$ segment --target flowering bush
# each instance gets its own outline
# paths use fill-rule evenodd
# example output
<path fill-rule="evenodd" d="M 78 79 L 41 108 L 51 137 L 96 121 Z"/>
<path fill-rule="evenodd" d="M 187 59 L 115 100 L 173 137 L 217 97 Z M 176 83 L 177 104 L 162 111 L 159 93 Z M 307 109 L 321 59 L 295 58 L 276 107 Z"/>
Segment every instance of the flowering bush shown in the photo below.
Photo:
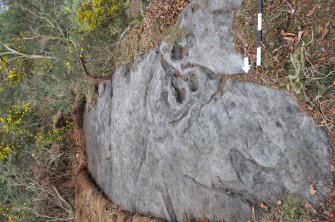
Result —
<path fill-rule="evenodd" d="M 124 0 L 91 0 L 82 4 L 80 9 L 77 13 L 77 20 L 84 23 L 86 31 L 91 31 L 99 27 L 107 24 L 121 17 L 125 16 L 125 11 L 129 4 Z"/>
<path fill-rule="evenodd" d="M 7 110 L 3 117 L 0 117 L 0 161 L 6 160 L 10 154 L 15 154 L 17 149 L 24 147 L 29 147 L 33 154 L 37 154 L 44 148 L 48 148 L 54 144 L 60 144 L 63 140 L 66 131 L 72 127 L 71 122 L 66 121 L 65 125 L 60 128 L 56 128 L 54 129 L 49 126 L 39 126 L 35 119 L 37 110 L 27 103 L 21 105 L 13 106 Z"/>
<path fill-rule="evenodd" d="M 10 154 L 15 154 L 15 149 L 16 149 L 13 138 L 19 138 L 26 137 L 27 130 L 24 126 L 24 120 L 32 114 L 34 108 L 26 103 L 21 106 L 13 106 L 7 110 L 6 114 L 2 117 L 0 117 L 0 136 L 1 140 L 0 147 L 0 161 L 7 159 Z M 17 139 L 16 143 L 19 141 Z"/>
<path fill-rule="evenodd" d="M 35 146 L 37 149 L 36 151 L 38 152 L 42 150 L 44 148 L 48 148 L 52 145 L 56 144 L 60 144 L 63 140 L 65 134 L 72 126 L 73 125 L 69 122 L 66 122 L 65 126 L 61 127 L 62 128 L 50 129 L 45 131 L 39 132 L 35 135 Z"/>
<path fill-rule="evenodd" d="M 4 58 L 0 58 L 0 71 L 4 72 L 5 74 L 5 81 L 10 85 L 16 85 L 21 82 L 22 78 L 22 73 L 18 72 L 17 68 L 9 66 L 8 62 L 9 58 L 7 57 L 2 57 Z M 16 63 L 13 65 L 16 65 L 21 62 L 18 58 L 14 63 Z"/>
<path fill-rule="evenodd" d="M 17 134 L 21 134 L 27 131 L 21 127 L 24 119 L 31 114 L 34 110 L 32 106 L 27 103 L 26 103 L 21 106 L 13 106 L 7 110 L 7 111 L 4 117 L 0 117 L 0 126 L 2 126 L 2 130 L 0 127 L 0 132 L 3 131 L 8 134 L 11 129 L 11 133 Z"/>
<path fill-rule="evenodd" d="M 12 145 L 5 144 L 3 141 L 0 145 L 0 161 L 2 161 L 6 159 L 8 157 L 9 153 L 13 152 L 14 148 L 14 146 Z"/>
<path fill-rule="evenodd" d="M 2 222 L 17 222 L 24 221 L 25 217 L 26 219 L 27 212 L 25 210 L 21 209 L 17 209 L 15 210 L 7 208 L 2 208 L 0 205 L 0 215 L 2 215 L 3 216 L 5 220 Z"/>

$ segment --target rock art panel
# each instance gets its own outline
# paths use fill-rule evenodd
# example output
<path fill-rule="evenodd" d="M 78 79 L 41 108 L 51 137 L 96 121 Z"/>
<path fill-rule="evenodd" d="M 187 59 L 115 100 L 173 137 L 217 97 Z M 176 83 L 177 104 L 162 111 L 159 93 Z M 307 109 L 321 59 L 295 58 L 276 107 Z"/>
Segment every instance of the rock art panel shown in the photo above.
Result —
<path fill-rule="evenodd" d="M 289 194 L 296 194 L 315 204 L 319 203 L 332 189 L 332 175 L 329 170 L 330 150 L 326 133 L 317 127 L 313 123 L 299 108 L 292 96 L 286 92 L 277 90 L 251 83 L 229 79 L 220 91 L 220 78 L 205 67 L 193 65 L 187 68 L 181 73 L 160 56 L 159 50 L 152 52 L 132 70 L 124 66 L 120 67 L 115 74 L 112 82 L 104 82 L 99 85 L 99 95 L 96 109 L 86 107 L 84 125 L 90 173 L 109 198 L 126 210 L 151 215 L 171 221 L 180 221 L 185 217 L 185 213 L 190 217 L 207 217 L 211 219 L 223 219 L 227 221 L 247 221 L 250 214 L 250 208 L 253 203 L 262 202 L 272 205 Z M 310 178 L 314 182 L 317 192 L 314 196 L 309 193 Z"/>
<path fill-rule="evenodd" d="M 86 105 L 84 116 L 84 128 L 89 170 L 96 183 L 111 200 L 128 211 L 151 215 L 170 221 L 181 221 L 185 218 L 201 218 L 206 217 L 213 220 L 223 219 L 228 222 L 248 221 L 253 204 L 261 202 L 272 205 L 289 194 L 299 195 L 314 204 L 318 204 L 332 190 L 333 176 L 328 167 L 331 158 L 330 149 L 326 132 L 316 127 L 313 123 L 299 108 L 293 97 L 288 93 L 252 83 L 229 79 L 225 84 L 222 80 L 222 75 L 242 72 L 243 59 L 233 48 L 231 32 L 231 12 L 240 5 L 242 1 L 202 0 L 195 0 L 185 8 L 179 22 L 180 26 L 186 33 L 179 43 L 174 45 L 164 43 L 147 54 L 142 60 L 131 66 L 120 64 L 113 76 L 113 80 L 102 82 L 98 89 L 99 93 L 96 108 L 92 108 Z M 309 190 L 311 179 L 317 192 L 313 196 Z"/>

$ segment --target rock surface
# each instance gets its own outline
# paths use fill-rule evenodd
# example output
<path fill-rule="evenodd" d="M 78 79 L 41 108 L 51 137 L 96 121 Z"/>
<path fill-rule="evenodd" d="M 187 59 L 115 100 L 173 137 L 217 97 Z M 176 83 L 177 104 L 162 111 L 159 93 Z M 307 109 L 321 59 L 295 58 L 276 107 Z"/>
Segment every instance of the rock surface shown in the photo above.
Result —
<path fill-rule="evenodd" d="M 300 111 L 297 104 L 291 95 L 285 92 L 254 84 L 230 79 L 225 84 L 220 80 L 222 73 L 229 74 L 238 73 L 243 63 L 241 57 L 228 46 L 232 43 L 229 31 L 222 37 L 226 44 L 227 55 L 221 55 L 220 44 L 220 32 L 211 26 L 218 28 L 225 25 L 216 20 L 216 16 L 224 15 L 223 20 L 230 24 L 231 10 L 239 5 L 241 1 L 193 1 L 185 10 L 180 23 L 182 27 L 189 27 L 187 35 L 175 46 L 170 46 L 166 43 L 147 54 L 143 60 L 131 68 L 126 65 L 119 66 L 112 80 L 99 84 L 99 95 L 96 108 L 86 107 L 84 118 L 84 128 L 89 170 L 96 182 L 110 199 L 128 211 L 151 215 L 171 221 L 181 221 L 186 217 L 206 217 L 210 219 L 223 219 L 228 222 L 249 220 L 252 205 L 262 202 L 272 206 L 289 194 L 297 194 L 314 204 L 319 203 L 332 189 L 333 176 L 328 168 L 331 157 L 327 135 Z M 312 196 L 309 189 L 312 180 L 317 193 Z M 206 37 L 219 40 L 206 43 Z M 212 31 L 204 32 L 200 31 L 206 26 Z"/>
<path fill-rule="evenodd" d="M 170 50 L 167 44 L 163 43 L 161 48 L 166 60 L 174 64 L 174 67 L 180 70 L 188 63 L 201 65 L 206 67 L 215 73 L 222 74 L 230 74 L 243 73 L 242 66 L 244 65 L 242 56 L 235 51 L 232 32 L 232 26 L 233 10 L 236 10 L 241 4 L 242 0 L 193 0 L 184 10 L 179 19 L 179 26 L 183 33 L 184 34 L 179 43 Z"/>

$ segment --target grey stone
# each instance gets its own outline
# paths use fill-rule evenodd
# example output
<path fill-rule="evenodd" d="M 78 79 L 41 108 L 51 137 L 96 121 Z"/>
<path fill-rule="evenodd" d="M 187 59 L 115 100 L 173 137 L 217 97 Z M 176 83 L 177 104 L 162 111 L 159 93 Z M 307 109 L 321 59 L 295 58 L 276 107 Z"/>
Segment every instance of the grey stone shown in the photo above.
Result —
<path fill-rule="evenodd" d="M 232 21 L 233 15 L 232 11 L 237 9 L 241 4 L 242 0 L 193 0 L 184 10 L 179 19 L 179 28 L 184 31 L 184 36 L 176 46 L 170 46 L 166 43 L 163 43 L 161 47 L 164 58 L 168 61 L 174 63 L 174 67 L 180 71 L 183 64 L 191 63 L 192 64 L 197 64 L 206 67 L 216 74 L 229 74 L 244 73 L 242 67 L 244 64 L 242 56 L 236 52 L 232 33 Z"/>
<path fill-rule="evenodd" d="M 186 214 L 190 217 L 207 217 L 211 219 L 223 219 L 227 221 L 248 221 L 252 203 L 262 202 L 273 205 L 288 194 L 297 194 L 314 204 L 319 203 L 332 189 L 332 175 L 329 170 L 330 150 L 326 133 L 316 127 L 308 117 L 300 111 L 291 94 L 251 83 L 228 79 L 223 91 L 219 89 L 219 78 L 203 67 L 194 65 L 188 68 L 181 74 L 155 52 L 151 52 L 134 70 L 129 70 L 125 65 L 120 67 L 114 75 L 113 82 L 104 82 L 99 85 L 99 94 L 96 110 L 86 106 L 84 127 L 88 157 L 89 170 L 95 180 L 109 198 L 125 209 L 151 215 L 173 221 L 177 220 L 181 221 Z M 314 181 L 317 192 L 314 196 L 309 193 L 310 178 Z"/>
<path fill-rule="evenodd" d="M 106 81 L 100 84 L 96 108 L 92 108 L 87 105 L 84 114 L 84 128 L 89 170 L 95 181 L 110 199 L 128 211 L 151 215 L 171 221 L 181 221 L 186 217 L 193 218 L 206 217 L 213 220 L 223 219 L 228 222 L 248 221 L 253 205 L 262 202 L 272 206 L 289 194 L 295 194 L 314 204 L 318 204 L 332 190 L 333 176 L 328 167 L 331 159 L 330 148 L 326 133 L 315 126 L 311 120 L 300 110 L 293 96 L 284 91 L 277 90 L 251 83 L 229 79 L 224 85 L 221 77 L 221 73 L 232 74 L 238 72 L 238 63 L 219 63 L 220 51 L 206 50 L 200 45 L 205 43 L 205 37 L 201 40 L 198 27 L 193 29 L 195 42 L 186 48 L 189 55 L 185 57 L 185 45 L 174 47 L 165 43 L 148 53 L 142 61 L 132 66 L 122 65 L 117 68 L 112 81 Z M 217 9 L 222 9 L 230 3 L 236 8 L 241 1 L 216 1 L 195 1 L 186 8 L 185 20 L 192 16 L 192 4 L 200 5 L 193 13 L 213 13 Z M 317 191 L 315 195 L 310 195 L 309 186 L 312 179 Z M 198 21 L 196 16 L 188 20 Z M 226 57 L 227 61 L 232 61 L 230 57 Z M 214 22 L 212 17 L 208 22 Z"/>

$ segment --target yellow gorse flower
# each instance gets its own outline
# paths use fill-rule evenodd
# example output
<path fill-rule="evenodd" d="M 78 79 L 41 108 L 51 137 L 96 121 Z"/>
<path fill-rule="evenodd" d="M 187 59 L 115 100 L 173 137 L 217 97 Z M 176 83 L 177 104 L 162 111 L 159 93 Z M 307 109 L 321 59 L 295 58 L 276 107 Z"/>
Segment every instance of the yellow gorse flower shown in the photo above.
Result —
<path fill-rule="evenodd" d="M 77 20 L 80 22 L 85 23 L 83 24 L 87 26 L 83 29 L 86 31 L 91 31 L 97 28 L 110 20 L 120 16 L 121 12 L 122 9 L 128 7 L 128 3 L 125 2 L 127 1 L 111 0 L 91 0 L 86 2 L 82 3 L 81 8 L 78 12 L 77 15 Z"/>
<path fill-rule="evenodd" d="M 8 155 L 12 152 L 14 152 L 14 147 L 13 145 L 5 144 L 3 141 L 0 145 L 0 161 L 2 161 L 6 159 L 7 159 Z"/>
<path fill-rule="evenodd" d="M 5 219 L 4 222 L 17 222 L 24 221 L 27 215 L 27 213 L 24 209 L 20 208 L 12 207 L 14 208 L 4 208 L 0 207 L 0 216 L 1 214 L 4 218 Z"/>
<path fill-rule="evenodd" d="M 57 129 L 51 129 L 45 132 L 40 132 L 35 135 L 35 144 L 38 149 L 46 148 L 54 144 L 60 144 L 63 140 L 64 137 L 67 130 L 71 128 L 72 124 L 69 122 L 67 122 L 65 126 L 61 128 Z"/>
<path fill-rule="evenodd" d="M 8 137 L 8 135 L 21 135 L 25 133 L 26 133 L 26 129 L 22 127 L 22 124 L 25 118 L 26 119 L 33 111 L 33 107 L 26 103 L 20 106 L 13 106 L 7 110 L 6 114 L 2 117 L 0 117 L 0 133 L 1 133 L 6 137 Z M 3 160 L 7 159 L 10 153 L 15 153 L 15 147 L 14 145 L 4 141 L 3 140 L 0 144 L 0 161 Z"/>

